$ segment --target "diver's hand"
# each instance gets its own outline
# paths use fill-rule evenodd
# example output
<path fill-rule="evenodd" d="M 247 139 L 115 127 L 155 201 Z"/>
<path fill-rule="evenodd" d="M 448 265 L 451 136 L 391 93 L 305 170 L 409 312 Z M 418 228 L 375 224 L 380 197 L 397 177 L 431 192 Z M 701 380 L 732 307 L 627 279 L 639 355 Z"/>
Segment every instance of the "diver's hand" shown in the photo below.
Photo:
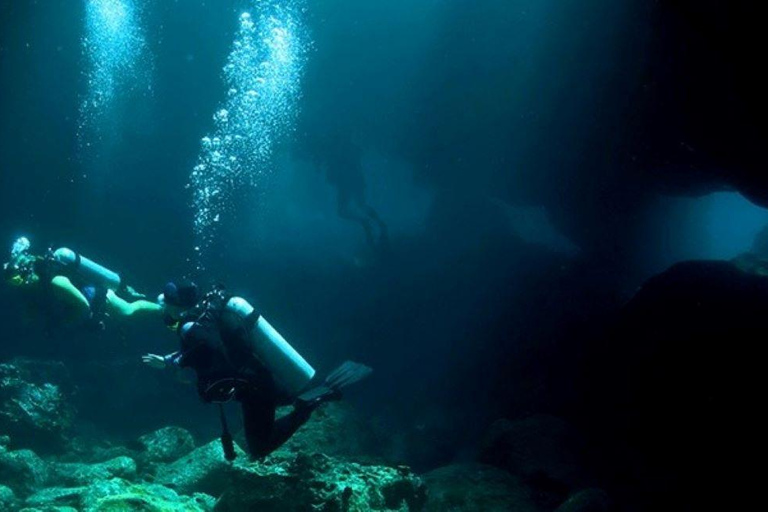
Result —
<path fill-rule="evenodd" d="M 142 356 L 142 362 L 149 366 L 153 368 L 162 370 L 166 368 L 166 362 L 164 357 L 159 355 L 153 354 L 147 354 Z"/>
<path fill-rule="evenodd" d="M 124 291 L 127 296 L 131 301 L 146 300 L 147 296 L 137 291 L 132 287 L 128 285 L 124 285 Z"/>

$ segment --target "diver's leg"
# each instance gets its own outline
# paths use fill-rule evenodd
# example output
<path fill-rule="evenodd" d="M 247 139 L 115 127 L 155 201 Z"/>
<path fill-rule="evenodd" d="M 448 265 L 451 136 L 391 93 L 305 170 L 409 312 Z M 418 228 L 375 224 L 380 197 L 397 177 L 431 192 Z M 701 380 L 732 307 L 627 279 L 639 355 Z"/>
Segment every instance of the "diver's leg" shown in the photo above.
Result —
<path fill-rule="evenodd" d="M 363 185 L 354 190 L 350 190 L 348 200 L 350 209 L 354 208 L 361 223 L 365 230 L 369 245 L 378 249 L 386 248 L 388 244 L 388 230 L 386 225 L 381 219 L 373 207 L 369 206 L 366 199 L 365 188 Z M 375 232 L 378 227 L 378 237 Z"/>
<path fill-rule="evenodd" d="M 381 231 L 387 231 L 386 225 L 380 217 L 374 208 L 370 206 L 364 202 L 360 202 L 360 207 L 363 212 L 378 225 Z"/>
<path fill-rule="evenodd" d="M 367 242 L 370 246 L 375 247 L 375 240 L 374 227 L 372 222 L 365 213 L 361 211 L 357 202 L 351 194 L 339 192 L 338 203 L 338 215 L 342 218 L 357 222 L 363 227 L 366 237 Z"/>
<path fill-rule="evenodd" d="M 251 392 L 239 392 L 238 399 L 241 403 L 243 418 L 243 423 L 248 450 L 252 457 L 260 458 L 269 454 L 268 443 L 274 424 L 275 404 L 265 399 L 262 394 Z"/>
<path fill-rule="evenodd" d="M 271 437 L 272 451 L 280 447 L 294 435 L 296 431 L 308 421 L 312 412 L 313 408 L 298 408 L 294 407 L 292 411 L 276 420 L 274 424 L 273 432 Z"/>
<path fill-rule="evenodd" d="M 161 306 L 152 302 L 144 300 L 140 300 L 130 303 L 120 297 L 113 290 L 107 290 L 107 301 L 108 312 L 121 316 L 127 317 L 136 314 L 161 314 L 162 310 Z"/>
<path fill-rule="evenodd" d="M 83 293 L 76 287 L 71 282 L 67 277 L 57 275 L 51 279 L 52 289 L 52 293 L 59 299 L 74 309 L 73 317 L 80 318 L 87 317 L 90 310 L 90 303 Z"/>
<path fill-rule="evenodd" d="M 389 243 L 388 230 L 387 226 L 377 213 L 374 208 L 365 203 L 363 198 L 360 203 L 360 208 L 367 216 L 370 219 L 375 223 L 379 230 L 379 235 L 378 244 L 380 249 L 384 249 L 388 248 Z"/>
<path fill-rule="evenodd" d="M 389 240 L 388 235 L 388 230 L 387 226 L 380 217 L 374 208 L 369 205 L 367 201 L 364 183 L 351 192 L 351 198 L 350 202 L 356 205 L 357 209 L 361 215 L 365 217 L 366 221 L 370 226 L 371 233 L 370 238 L 376 240 L 375 246 L 379 249 L 387 249 Z M 373 233 L 373 225 L 378 229 L 378 238 Z"/>
<path fill-rule="evenodd" d="M 309 418 L 311 414 L 311 409 L 303 410 L 297 409 L 275 421 L 275 414 L 276 406 L 275 401 L 267 397 L 266 394 L 252 391 L 240 392 L 238 398 L 241 402 L 245 435 L 249 451 L 252 457 L 259 458 L 267 456 L 286 442 Z"/>
<path fill-rule="evenodd" d="M 361 221 L 360 216 L 355 214 L 354 207 L 352 203 L 352 195 L 345 189 L 339 187 L 337 197 L 337 214 L 343 219 L 355 221 Z"/>

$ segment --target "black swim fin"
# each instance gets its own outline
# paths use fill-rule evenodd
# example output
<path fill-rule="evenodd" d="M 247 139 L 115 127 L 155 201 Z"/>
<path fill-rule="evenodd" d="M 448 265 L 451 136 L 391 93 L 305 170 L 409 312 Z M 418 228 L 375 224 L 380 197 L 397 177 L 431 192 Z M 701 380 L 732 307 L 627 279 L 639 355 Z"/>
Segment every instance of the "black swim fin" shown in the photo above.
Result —
<path fill-rule="evenodd" d="M 368 366 L 358 363 L 350 361 L 346 361 L 335 370 L 328 375 L 322 384 L 303 393 L 297 397 L 296 401 L 298 406 L 316 406 L 326 401 L 337 400 L 341 398 L 341 390 L 346 387 L 362 380 L 370 375 L 373 370 Z"/>

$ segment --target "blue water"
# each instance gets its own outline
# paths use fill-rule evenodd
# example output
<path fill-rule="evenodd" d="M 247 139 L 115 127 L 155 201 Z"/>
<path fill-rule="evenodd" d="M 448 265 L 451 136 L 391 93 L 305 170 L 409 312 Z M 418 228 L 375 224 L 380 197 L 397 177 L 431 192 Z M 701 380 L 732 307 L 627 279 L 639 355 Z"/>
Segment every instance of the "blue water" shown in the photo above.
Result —
<path fill-rule="evenodd" d="M 474 463 L 492 464 L 521 480 L 541 512 L 550 512 L 584 486 L 602 487 L 632 512 L 636 495 L 664 511 L 665 481 L 678 490 L 702 464 L 677 460 L 670 446 L 693 443 L 691 419 L 704 397 L 730 407 L 720 386 L 695 372 L 720 361 L 708 349 L 757 345 L 747 332 L 760 326 L 768 204 L 754 107 L 763 90 L 754 73 L 751 19 L 747 3 L 584 0 L 166 0 L 0 0 L 0 246 L 28 236 L 34 255 L 67 246 L 115 272 L 153 302 L 168 281 L 195 281 L 203 291 L 220 284 L 250 302 L 322 374 L 348 358 L 373 366 L 375 376 L 343 402 L 379 445 L 361 458 L 411 466 L 419 474 Z M 141 356 L 179 349 L 179 339 L 156 318 L 106 319 L 102 325 L 63 325 L 50 303 L 8 280 L 0 289 L 0 364 L 30 365 L 43 381 L 63 367 L 72 385 L 73 423 L 66 437 L 134 449 L 138 436 L 169 425 L 181 425 L 201 441 L 219 436 L 218 420 L 189 387 L 143 366 Z M 75 443 L 55 447 L 10 439 L 8 447 L 36 449 L 45 459 L 82 457 Z M 592 461 L 574 463 L 564 438 L 594 443 Z M 541 460 L 518 462 L 520 438 Z M 497 460 L 486 447 L 501 422 Z M 0 383 L 0 439 L 4 407 L 13 402 Z M 667 422 L 680 430 L 645 432 Z M 635 414 L 658 423 L 634 423 Z"/>

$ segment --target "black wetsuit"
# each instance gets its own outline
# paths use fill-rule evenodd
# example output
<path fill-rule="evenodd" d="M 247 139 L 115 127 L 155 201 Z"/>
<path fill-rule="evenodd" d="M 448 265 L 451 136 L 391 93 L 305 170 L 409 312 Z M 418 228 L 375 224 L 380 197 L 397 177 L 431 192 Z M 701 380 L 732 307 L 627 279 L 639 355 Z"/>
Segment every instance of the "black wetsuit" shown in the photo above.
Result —
<path fill-rule="evenodd" d="M 169 357 L 170 362 L 180 367 L 193 369 L 196 373 L 198 392 L 204 402 L 223 402 L 234 399 L 241 403 L 246 441 L 250 454 L 254 457 L 264 457 L 285 443 L 311 416 L 311 408 L 297 408 L 279 419 L 275 418 L 277 406 L 290 404 L 290 399 L 279 392 L 270 371 L 258 360 L 249 348 L 248 339 L 254 322 L 244 322 L 236 315 L 225 311 L 226 298 L 221 297 L 217 306 L 192 319 L 188 318 L 182 324 L 193 321 L 192 328 L 180 329 L 181 350 Z"/>

